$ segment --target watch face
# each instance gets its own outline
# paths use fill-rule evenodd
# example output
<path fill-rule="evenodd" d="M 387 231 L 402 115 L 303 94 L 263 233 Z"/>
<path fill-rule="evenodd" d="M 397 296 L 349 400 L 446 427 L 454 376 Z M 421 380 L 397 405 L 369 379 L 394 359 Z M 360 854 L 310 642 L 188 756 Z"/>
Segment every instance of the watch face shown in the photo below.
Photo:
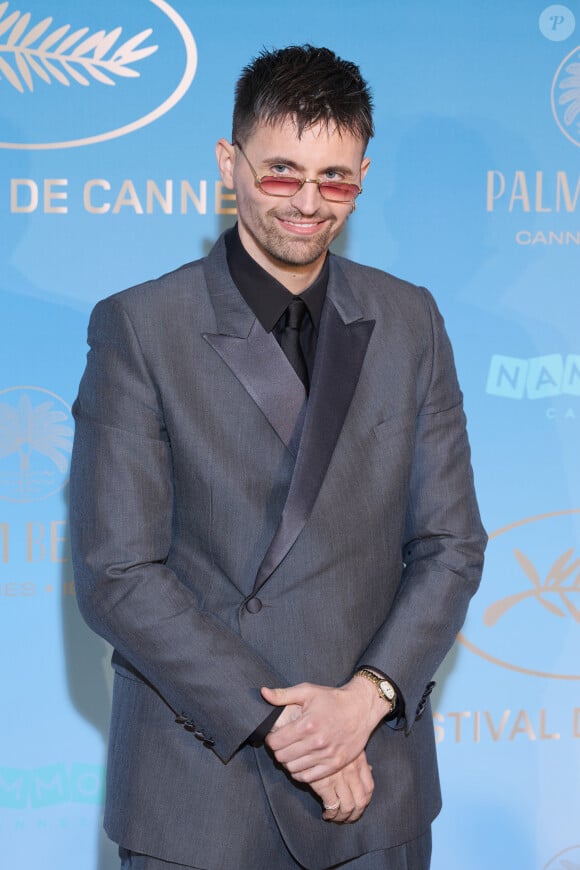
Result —
<path fill-rule="evenodd" d="M 382 692 L 389 701 L 393 701 L 395 697 L 395 691 L 391 685 L 391 684 L 386 681 L 382 681 L 380 684 L 380 688 Z"/>

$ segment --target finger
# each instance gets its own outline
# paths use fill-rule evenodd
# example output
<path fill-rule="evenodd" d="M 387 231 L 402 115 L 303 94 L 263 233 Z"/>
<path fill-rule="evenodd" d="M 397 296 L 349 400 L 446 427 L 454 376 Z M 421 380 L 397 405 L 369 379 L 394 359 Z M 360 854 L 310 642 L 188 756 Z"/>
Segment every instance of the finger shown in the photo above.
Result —
<path fill-rule="evenodd" d="M 365 762 L 360 773 L 360 779 L 363 787 L 366 791 L 372 795 L 374 788 L 374 780 L 372 774 L 372 767 Z"/>
<path fill-rule="evenodd" d="M 320 724 L 316 718 L 308 714 L 293 719 L 286 724 L 271 733 L 272 738 L 268 745 L 276 754 L 277 760 L 284 765 L 293 762 L 304 759 L 303 769 L 307 768 L 318 762 L 325 763 L 340 754 L 343 762 L 338 766 L 343 766 L 346 761 L 344 752 L 333 738 L 333 735 L 326 724 Z"/>
<path fill-rule="evenodd" d="M 372 789 L 370 792 L 365 789 L 358 788 L 353 790 L 353 807 L 351 812 L 345 822 L 351 823 L 357 821 L 363 814 L 370 802 L 372 797 Z"/>
<path fill-rule="evenodd" d="M 351 788 L 344 775 L 344 771 L 336 775 L 315 783 L 313 787 L 322 798 L 324 807 L 323 819 L 337 823 L 342 823 L 348 820 L 355 807 L 355 803 Z"/>
<path fill-rule="evenodd" d="M 374 783 L 370 769 L 365 759 L 357 759 L 353 764 L 348 766 L 343 772 L 345 782 L 349 789 L 352 796 L 353 805 L 349 816 L 343 821 L 348 822 L 356 821 L 361 817 L 371 800 L 374 789 Z"/>
<path fill-rule="evenodd" d="M 323 803 L 324 810 L 322 816 L 323 820 L 328 821 L 334 821 L 339 813 L 341 808 L 341 804 L 340 800 L 335 792 L 333 797 L 328 800 L 332 800 L 332 803 Z"/>
<path fill-rule="evenodd" d="M 294 761 L 307 754 L 311 753 L 315 748 L 316 739 L 309 735 L 304 733 L 304 724 L 298 719 L 291 719 L 291 720 L 272 731 L 268 737 L 267 744 L 276 754 L 277 759 L 280 763 L 285 764 L 289 761 Z"/>
<path fill-rule="evenodd" d="M 332 782 L 321 781 L 315 783 L 312 788 L 313 792 L 318 796 L 322 803 L 323 807 L 323 813 L 322 818 L 329 821 L 333 820 L 340 807 L 340 801 L 337 795 L 336 790 Z"/>
<path fill-rule="evenodd" d="M 322 819 L 326 821 L 341 821 L 348 814 L 348 787 L 345 788 L 340 773 L 339 775 L 315 782 L 311 787 L 314 792 L 321 800 L 323 807 Z M 347 812 L 345 815 L 344 807 L 347 807 Z"/>
<path fill-rule="evenodd" d="M 332 755 L 327 761 L 321 761 L 318 757 L 310 759 L 300 759 L 297 761 L 284 764 L 283 765 L 297 782 L 310 784 L 338 773 L 344 766 L 344 761 Z M 277 760 L 280 761 L 277 754 L 275 753 Z"/>
<path fill-rule="evenodd" d="M 344 780 L 337 788 L 337 797 L 340 802 L 340 806 L 335 812 L 334 818 L 331 820 L 337 823 L 345 823 L 350 821 L 352 815 L 356 808 L 356 804 L 354 796 L 348 784 Z"/>
<path fill-rule="evenodd" d="M 351 761 L 344 751 L 335 749 L 329 746 L 325 752 L 317 748 L 315 754 L 301 754 L 305 751 L 306 743 L 299 741 L 290 747 L 274 752 L 277 761 L 282 764 L 296 781 L 311 785 L 317 781 L 326 779 L 349 768 L 351 764 L 358 763 L 360 771 L 365 770 L 365 782 L 372 790 L 373 784 L 371 769 L 363 755 Z M 273 750 L 273 745 L 268 744 Z"/>
<path fill-rule="evenodd" d="M 350 760 L 343 747 L 335 745 L 331 738 L 319 733 L 305 733 L 305 723 L 294 721 L 272 733 L 272 738 L 269 744 L 271 749 L 276 753 L 277 760 L 294 771 L 306 770 L 317 764 L 331 764 L 336 761 L 336 769 L 340 769 Z"/>
<path fill-rule="evenodd" d="M 291 719 L 287 723 L 272 731 L 267 745 L 276 753 L 277 760 L 284 764 L 309 756 L 307 767 L 315 763 L 327 761 L 339 753 L 343 756 L 326 725 L 320 726 L 317 719 L 306 714 Z"/>
<path fill-rule="evenodd" d="M 262 687 L 261 692 L 262 696 L 266 701 L 274 706 L 284 706 L 290 704 L 296 704 L 303 705 L 305 700 L 305 693 L 304 691 L 306 684 L 298 684 L 298 685 L 286 688 L 276 688 Z"/>
<path fill-rule="evenodd" d="M 311 787 L 322 799 L 325 806 L 323 819 L 337 823 L 351 823 L 357 821 L 362 815 L 371 800 L 374 786 L 370 767 L 367 762 L 364 751 L 352 762 L 335 775 L 313 783 Z M 330 802 L 329 798 L 335 793 L 341 806 L 336 808 L 336 801 Z"/>

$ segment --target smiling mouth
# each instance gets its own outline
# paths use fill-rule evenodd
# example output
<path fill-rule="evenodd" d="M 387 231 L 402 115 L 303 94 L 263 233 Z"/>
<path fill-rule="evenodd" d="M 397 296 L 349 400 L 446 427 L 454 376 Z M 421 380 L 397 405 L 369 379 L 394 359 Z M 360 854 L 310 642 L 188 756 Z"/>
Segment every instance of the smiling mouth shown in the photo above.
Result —
<path fill-rule="evenodd" d="M 313 233 L 322 227 L 326 222 L 325 220 L 309 221 L 299 221 L 288 219 L 278 217 L 278 221 L 291 230 L 300 234 L 306 234 Z"/>

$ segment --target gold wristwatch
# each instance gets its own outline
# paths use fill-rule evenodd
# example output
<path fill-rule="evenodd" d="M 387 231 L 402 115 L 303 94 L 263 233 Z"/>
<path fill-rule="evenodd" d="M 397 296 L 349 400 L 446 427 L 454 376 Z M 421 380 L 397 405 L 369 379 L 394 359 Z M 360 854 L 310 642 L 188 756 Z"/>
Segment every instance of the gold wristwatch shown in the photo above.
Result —
<path fill-rule="evenodd" d="M 376 687 L 379 694 L 382 699 L 390 703 L 391 707 L 390 712 L 395 710 L 397 703 L 397 694 L 392 684 L 384 678 L 379 676 L 366 668 L 361 668 L 356 671 L 356 675 L 362 676 L 371 681 Z"/>

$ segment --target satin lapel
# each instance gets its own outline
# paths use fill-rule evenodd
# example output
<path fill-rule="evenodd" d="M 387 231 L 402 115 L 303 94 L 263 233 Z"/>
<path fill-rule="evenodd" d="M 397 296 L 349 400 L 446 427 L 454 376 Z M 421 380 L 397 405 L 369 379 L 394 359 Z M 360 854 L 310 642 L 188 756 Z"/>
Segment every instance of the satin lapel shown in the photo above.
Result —
<path fill-rule="evenodd" d="M 338 293 L 336 287 L 329 283 L 329 290 L 323 313 L 317 350 L 316 362 L 299 451 L 289 492 L 278 528 L 258 572 L 254 587 L 254 595 L 260 589 L 287 554 L 304 526 L 313 507 L 326 474 L 356 387 L 375 321 L 363 319 L 348 288 L 341 285 L 343 291 Z M 357 320 L 347 321 L 355 316 Z"/>
<path fill-rule="evenodd" d="M 303 385 L 291 366 L 273 335 L 266 332 L 243 299 L 232 280 L 228 269 L 225 243 L 222 237 L 216 244 L 204 262 L 204 270 L 216 318 L 217 333 L 204 333 L 203 337 L 219 355 L 254 401 L 287 448 L 296 456 L 298 438 L 297 433 L 302 425 L 305 394 Z"/>
<path fill-rule="evenodd" d="M 247 339 L 223 335 L 204 334 L 204 339 L 214 348 L 261 410 L 287 448 L 296 456 L 297 429 L 301 421 L 301 413 L 306 397 L 304 386 L 290 365 L 273 335 L 266 332 L 256 318 Z M 280 401 L 282 395 L 285 401 Z"/>

